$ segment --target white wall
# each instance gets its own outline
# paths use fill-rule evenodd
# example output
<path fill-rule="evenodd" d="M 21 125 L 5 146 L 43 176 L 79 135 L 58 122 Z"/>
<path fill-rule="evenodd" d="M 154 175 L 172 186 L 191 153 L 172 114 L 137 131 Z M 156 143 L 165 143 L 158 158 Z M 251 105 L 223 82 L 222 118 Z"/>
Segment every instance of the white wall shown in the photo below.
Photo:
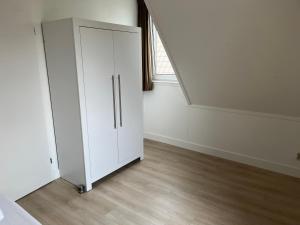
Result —
<path fill-rule="evenodd" d="M 300 0 L 228 0 L 224 1 L 216 0 L 146 0 L 151 8 L 152 15 L 163 40 L 166 44 L 167 50 L 174 62 L 188 96 L 192 104 L 253 111 L 300 117 L 300 106 L 299 102 L 300 90 L 299 86 L 300 80 Z"/>
<path fill-rule="evenodd" d="M 57 168 L 56 155 L 51 112 L 47 79 L 40 25 L 42 19 L 47 20 L 73 16 L 131 25 L 136 25 L 136 9 L 135 0 L 104 1 L 88 0 L 83 1 L 75 0 L 0 0 L 0 103 L 1 107 L 0 115 L 0 192 L 13 199 L 17 199 L 44 185 L 59 176 Z M 50 156 L 55 161 L 51 166 L 50 162 Z M 36 36 L 32 31 L 36 26 Z"/>
<path fill-rule="evenodd" d="M 136 0 L 43 0 L 44 4 L 43 19 L 46 20 L 54 20 L 62 18 L 75 17 L 113 23 L 127 25 L 131 25 L 136 26 L 137 22 L 137 5 Z"/>
<path fill-rule="evenodd" d="M 43 185 L 58 176 L 57 165 L 50 165 L 50 157 L 55 157 L 55 146 L 53 142 L 53 133 L 51 127 L 51 115 L 49 109 L 49 96 L 47 92 L 47 81 L 44 68 L 42 62 L 43 58 L 40 32 L 37 29 L 38 35 L 34 35 L 33 29 L 35 24 L 40 21 L 41 3 L 37 0 L 28 0 L 24 1 L 12 0 L 1 0 L 0 5 L 0 23 L 1 31 L 0 38 L 0 103 L 1 107 L 0 118 L 0 192 L 14 199 L 16 199 Z"/>
<path fill-rule="evenodd" d="M 189 149 L 241 162 L 287 174 L 300 177 L 300 161 L 296 160 L 297 152 L 300 152 L 300 119 L 285 117 L 274 115 L 207 107 L 201 106 L 187 106 L 186 101 L 179 86 L 172 84 L 155 83 L 155 88 L 153 92 L 148 92 L 144 94 L 144 105 L 145 137 L 151 139 L 183 147 Z"/>

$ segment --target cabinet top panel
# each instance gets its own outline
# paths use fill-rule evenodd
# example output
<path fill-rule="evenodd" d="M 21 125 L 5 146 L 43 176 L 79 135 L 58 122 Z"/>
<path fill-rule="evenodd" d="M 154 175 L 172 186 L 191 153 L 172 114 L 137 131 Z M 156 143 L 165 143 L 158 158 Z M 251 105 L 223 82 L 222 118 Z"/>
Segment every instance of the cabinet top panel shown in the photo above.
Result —
<path fill-rule="evenodd" d="M 140 33 L 141 31 L 141 29 L 139 27 L 129 26 L 117 24 L 110 23 L 98 21 L 89 20 L 85 19 L 75 18 L 65 18 L 67 19 L 63 19 L 52 21 L 47 21 L 42 24 L 54 23 L 58 23 L 67 20 L 72 21 L 74 28 L 77 27 L 87 27 L 99 29 L 104 29 L 118 31 L 129 32 L 136 33 Z"/>

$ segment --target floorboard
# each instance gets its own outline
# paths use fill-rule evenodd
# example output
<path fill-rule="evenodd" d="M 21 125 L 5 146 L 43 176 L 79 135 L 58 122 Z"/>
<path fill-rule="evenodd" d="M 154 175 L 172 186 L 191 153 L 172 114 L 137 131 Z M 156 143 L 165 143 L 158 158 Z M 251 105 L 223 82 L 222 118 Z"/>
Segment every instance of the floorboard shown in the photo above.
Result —
<path fill-rule="evenodd" d="M 172 146 L 147 140 L 145 144 L 145 157 L 143 161 L 134 163 L 107 177 L 95 184 L 92 191 L 81 195 L 77 193 L 74 187 L 62 179 L 57 180 L 17 202 L 44 225 L 158 225 L 300 225 L 300 179 L 287 176 L 226 160 L 186 150 Z"/>

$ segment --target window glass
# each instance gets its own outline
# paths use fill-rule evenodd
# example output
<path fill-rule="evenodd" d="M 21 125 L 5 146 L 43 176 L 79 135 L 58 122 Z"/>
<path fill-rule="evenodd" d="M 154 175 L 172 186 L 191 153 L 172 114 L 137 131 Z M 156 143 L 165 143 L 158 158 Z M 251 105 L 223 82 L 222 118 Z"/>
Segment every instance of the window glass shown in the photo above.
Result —
<path fill-rule="evenodd" d="M 151 22 L 152 43 L 153 57 L 153 73 L 154 80 L 170 80 L 175 81 L 177 80 L 175 74 L 175 73 L 171 64 L 168 56 L 163 45 L 156 28 L 154 24 Z"/>

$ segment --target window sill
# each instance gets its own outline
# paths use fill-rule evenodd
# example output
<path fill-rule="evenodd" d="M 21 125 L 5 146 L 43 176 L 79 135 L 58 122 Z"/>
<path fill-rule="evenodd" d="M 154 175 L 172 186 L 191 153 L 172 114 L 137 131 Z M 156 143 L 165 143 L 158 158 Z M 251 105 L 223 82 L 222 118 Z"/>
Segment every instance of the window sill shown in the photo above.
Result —
<path fill-rule="evenodd" d="M 160 86 L 160 84 L 165 85 L 176 86 L 180 86 L 178 81 L 172 80 L 153 80 L 154 85 L 155 84 L 159 84 Z"/>

